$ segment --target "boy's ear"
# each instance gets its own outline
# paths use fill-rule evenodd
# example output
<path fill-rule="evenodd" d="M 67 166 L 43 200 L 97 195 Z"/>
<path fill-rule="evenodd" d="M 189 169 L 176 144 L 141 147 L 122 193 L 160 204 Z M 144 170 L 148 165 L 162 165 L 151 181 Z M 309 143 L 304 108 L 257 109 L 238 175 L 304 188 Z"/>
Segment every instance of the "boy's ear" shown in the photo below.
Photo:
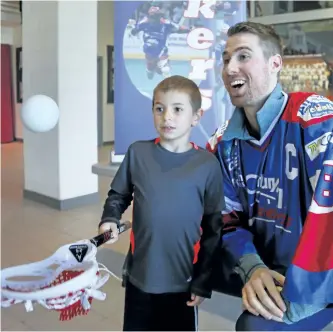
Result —
<path fill-rule="evenodd" d="M 197 110 L 193 115 L 192 127 L 196 126 L 199 122 L 203 114 L 203 109 L 201 108 Z"/>

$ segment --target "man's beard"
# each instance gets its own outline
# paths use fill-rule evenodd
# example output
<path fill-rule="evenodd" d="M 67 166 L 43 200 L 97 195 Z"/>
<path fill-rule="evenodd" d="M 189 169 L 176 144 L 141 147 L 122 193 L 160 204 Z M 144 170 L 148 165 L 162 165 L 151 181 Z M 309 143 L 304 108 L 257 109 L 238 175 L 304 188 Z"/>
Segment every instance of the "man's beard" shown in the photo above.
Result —
<path fill-rule="evenodd" d="M 243 98 L 243 106 L 240 107 L 253 106 L 254 106 L 261 103 L 265 100 L 266 100 L 269 95 L 271 92 L 271 77 L 269 71 L 265 68 L 262 73 L 262 79 L 261 81 L 257 80 L 258 84 L 246 87 L 249 88 Z M 238 108 L 239 106 L 234 105 Z"/>

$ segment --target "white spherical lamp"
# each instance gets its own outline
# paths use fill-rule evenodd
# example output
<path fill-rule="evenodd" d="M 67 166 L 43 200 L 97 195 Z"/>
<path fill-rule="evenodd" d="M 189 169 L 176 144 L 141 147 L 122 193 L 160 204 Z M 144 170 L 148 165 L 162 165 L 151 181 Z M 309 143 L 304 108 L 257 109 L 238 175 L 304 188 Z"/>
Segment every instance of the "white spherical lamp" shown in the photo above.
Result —
<path fill-rule="evenodd" d="M 58 106 L 55 101 L 51 98 L 45 95 L 34 95 L 26 100 L 22 105 L 21 110 L 21 119 L 24 126 L 29 130 L 33 132 L 40 133 L 49 131 L 53 129 L 57 124 L 59 120 L 59 110 Z"/>

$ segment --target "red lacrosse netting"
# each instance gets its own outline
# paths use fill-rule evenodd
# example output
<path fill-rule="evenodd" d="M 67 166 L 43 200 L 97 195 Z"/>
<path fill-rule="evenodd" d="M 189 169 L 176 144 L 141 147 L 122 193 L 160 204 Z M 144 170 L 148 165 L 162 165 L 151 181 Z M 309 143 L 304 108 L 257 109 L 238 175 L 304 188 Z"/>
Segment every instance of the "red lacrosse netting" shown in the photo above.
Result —
<path fill-rule="evenodd" d="M 91 309 L 84 309 L 81 303 L 81 301 L 79 297 L 78 300 L 74 303 L 64 308 L 60 309 L 56 309 L 56 311 L 60 312 L 59 320 L 62 321 L 66 321 L 70 320 L 75 317 L 85 315 L 87 315 L 90 310 Z M 74 278 L 84 272 L 85 271 L 72 271 L 66 270 L 61 273 L 58 276 L 52 283 L 49 287 L 57 285 Z M 92 297 L 89 297 L 88 299 L 90 306 L 92 302 Z M 68 297 L 72 297 L 74 294 L 69 292 Z M 83 294 L 84 290 L 84 289 L 80 290 Z M 63 299 L 66 298 L 64 297 L 66 296 L 59 297 Z"/>
<path fill-rule="evenodd" d="M 112 238 L 112 232 L 111 229 L 90 239 L 86 239 L 73 243 L 68 244 L 60 247 L 49 257 L 43 260 L 21 265 L 9 267 L 1 270 L 1 282 L 2 286 L 1 307 L 7 308 L 17 304 L 24 304 L 26 311 L 29 312 L 33 311 L 34 304 L 38 304 L 49 310 L 60 312 L 59 321 L 67 321 L 77 316 L 87 315 L 90 310 L 93 299 L 104 301 L 106 297 L 105 293 L 99 290 L 108 280 L 110 275 L 121 281 L 123 280 L 118 277 L 105 266 L 97 262 L 96 256 L 98 247 L 102 245 Z M 119 225 L 119 234 L 120 234 L 131 228 L 131 222 L 125 221 Z"/>
<path fill-rule="evenodd" d="M 85 294 L 85 289 L 82 289 L 74 293 L 68 293 L 67 295 L 54 298 L 47 299 L 45 302 L 49 309 L 54 310 L 60 312 L 59 321 L 68 321 L 78 316 L 87 315 L 91 309 L 84 309 L 81 302 L 81 295 Z M 83 270 L 65 270 L 60 273 L 52 283 L 44 287 L 41 287 L 40 290 L 56 286 L 76 277 L 84 272 Z M 19 290 L 6 287 L 8 290 L 24 292 L 30 292 L 30 289 L 21 289 Z M 75 296 L 77 297 L 76 301 L 70 304 L 66 305 L 68 300 Z M 89 305 L 91 305 L 93 298 L 88 296 Z M 12 304 L 14 304 L 16 300 L 12 300 Z M 55 308 L 60 306 L 62 308 Z M 99 275 L 99 272 L 96 273 Z"/>

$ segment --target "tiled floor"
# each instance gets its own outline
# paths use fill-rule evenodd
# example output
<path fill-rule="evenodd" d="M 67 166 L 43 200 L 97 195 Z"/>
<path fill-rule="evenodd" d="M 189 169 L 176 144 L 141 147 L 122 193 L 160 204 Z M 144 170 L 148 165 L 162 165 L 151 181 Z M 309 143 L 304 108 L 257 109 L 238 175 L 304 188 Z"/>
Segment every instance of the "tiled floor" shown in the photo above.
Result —
<path fill-rule="evenodd" d="M 69 211 L 60 212 L 34 202 L 23 199 L 22 195 L 23 183 L 23 166 L 22 143 L 12 143 L 1 146 L 2 162 L 1 179 L 1 268 L 21 264 L 45 258 L 52 254 L 59 246 L 96 235 L 97 224 L 101 214 L 103 202 L 111 179 L 104 177 L 99 178 L 100 195 L 101 199 L 99 204 Z M 90 314 L 68 322 L 59 322 L 57 313 L 49 311 L 36 305 L 34 311 L 29 313 L 25 312 L 24 306 L 20 305 L 1 310 L 1 331 L 16 331 L 28 330 L 33 331 L 57 330 L 93 331 L 122 330 L 123 303 L 124 291 L 118 280 L 111 278 L 104 288 L 108 298 L 104 301 L 94 301 Z M 227 296 L 214 295 L 213 299 L 203 304 L 199 318 L 201 330 L 233 330 L 235 320 L 240 311 L 240 304 L 238 300 Z M 129 242 L 129 232 L 122 235 L 117 243 L 100 248 L 98 253 L 99 261 L 106 264 L 113 271 L 119 275 Z M 105 163 L 108 159 L 110 147 L 102 147 L 99 152 L 99 161 Z M 131 211 L 127 211 L 124 219 L 131 217 Z"/>
<path fill-rule="evenodd" d="M 101 199 L 99 204 L 69 211 L 60 212 L 22 198 L 23 180 L 23 170 L 22 143 L 14 143 L 1 146 L 2 161 L 1 175 L 1 267 L 20 264 L 45 258 L 52 254 L 59 246 L 96 235 L 97 224 L 100 217 L 105 196 L 108 190 L 110 179 L 105 177 L 99 177 L 100 195 Z M 68 322 L 60 322 L 56 313 L 37 306 L 33 312 L 27 313 L 21 304 L 1 311 L 1 331 L 52 331 L 56 330 L 65 331 L 99 331 L 122 330 L 123 305 L 124 291 L 118 280 L 111 278 L 104 288 L 108 298 L 104 301 L 94 301 L 90 314 Z M 203 303 L 199 315 L 199 329 L 208 331 L 217 330 L 232 331 L 241 307 L 239 299 L 215 293 L 212 299 Z M 112 245 L 107 245 L 99 249 L 98 260 L 119 276 L 129 241 L 129 232 L 121 236 L 118 242 Z M 99 152 L 99 162 L 108 162 L 110 147 L 102 147 Z M 130 219 L 131 213 L 130 208 L 125 214 L 124 219 Z M 332 327 L 325 330 L 333 330 Z"/>

